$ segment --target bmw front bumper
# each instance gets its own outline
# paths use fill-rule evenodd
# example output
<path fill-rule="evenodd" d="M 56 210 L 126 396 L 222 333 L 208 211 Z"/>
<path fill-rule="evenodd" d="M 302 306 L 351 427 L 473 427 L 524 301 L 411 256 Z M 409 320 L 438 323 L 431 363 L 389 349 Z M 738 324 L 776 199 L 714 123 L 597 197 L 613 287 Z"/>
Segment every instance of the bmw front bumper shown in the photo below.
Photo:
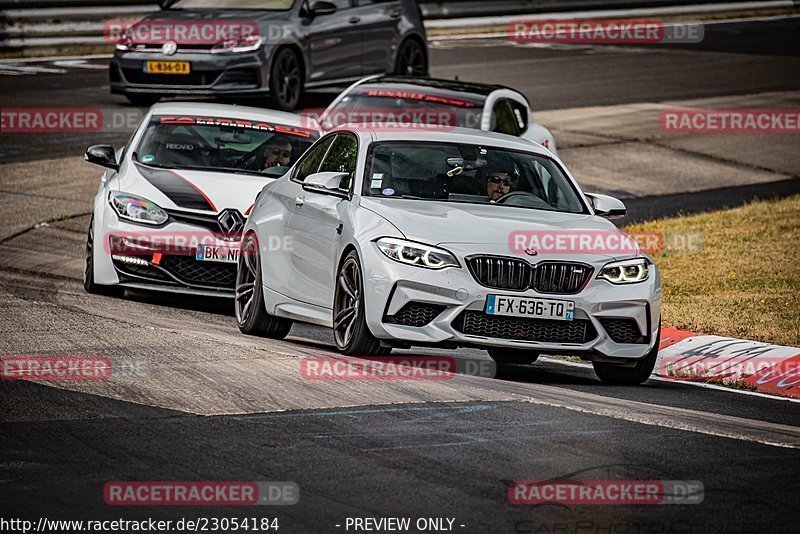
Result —
<path fill-rule="evenodd" d="M 464 255 L 445 246 L 458 257 L 461 267 L 432 270 L 402 264 L 388 258 L 372 242 L 362 250 L 364 268 L 369 273 L 365 296 L 367 323 L 373 335 L 392 344 L 403 346 L 442 344 L 452 346 L 466 346 L 523 349 L 544 353 L 576 355 L 588 360 L 618 362 L 643 358 L 654 345 L 659 329 L 661 294 L 660 280 L 655 266 L 651 266 L 649 278 L 643 282 L 629 285 L 615 285 L 597 277 L 600 267 L 613 260 L 606 258 L 589 262 L 594 270 L 584 288 L 575 294 L 538 293 L 534 290 L 514 291 L 488 288 L 479 284 L 465 265 Z M 503 295 L 575 302 L 574 320 L 570 321 L 487 315 L 485 311 L 487 295 Z M 574 263 L 576 257 L 547 258 Z"/>

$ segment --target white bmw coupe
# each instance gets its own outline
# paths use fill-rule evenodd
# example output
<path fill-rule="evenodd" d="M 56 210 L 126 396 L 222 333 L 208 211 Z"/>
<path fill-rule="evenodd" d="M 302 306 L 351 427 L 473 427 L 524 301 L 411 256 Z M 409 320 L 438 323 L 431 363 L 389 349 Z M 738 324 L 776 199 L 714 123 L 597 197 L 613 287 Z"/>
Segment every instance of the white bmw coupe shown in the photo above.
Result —
<path fill-rule="evenodd" d="M 561 162 L 545 148 L 508 136 L 461 128 L 377 132 L 365 127 L 345 126 L 322 137 L 286 175 L 262 188 L 244 228 L 236 282 L 235 311 L 239 328 L 244 333 L 279 338 L 286 336 L 293 320 L 332 327 L 337 348 L 347 355 L 381 355 L 396 347 L 424 346 L 483 347 L 499 363 L 531 363 L 542 353 L 577 355 L 592 362 L 599 378 L 606 383 L 635 384 L 646 381 L 654 366 L 659 345 L 661 285 L 654 261 L 607 219 L 624 216 L 624 204 L 608 195 L 584 194 Z M 277 235 L 286 246 L 270 251 L 264 244 Z"/>

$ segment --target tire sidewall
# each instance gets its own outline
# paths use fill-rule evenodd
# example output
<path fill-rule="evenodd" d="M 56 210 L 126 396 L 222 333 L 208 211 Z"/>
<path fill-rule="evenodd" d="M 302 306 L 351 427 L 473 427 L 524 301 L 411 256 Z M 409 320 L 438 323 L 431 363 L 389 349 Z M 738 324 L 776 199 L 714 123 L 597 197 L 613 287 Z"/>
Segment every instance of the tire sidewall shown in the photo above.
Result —
<path fill-rule="evenodd" d="M 303 81 L 302 62 L 295 51 L 289 48 L 282 48 L 276 54 L 270 68 L 270 75 L 269 86 L 272 102 L 280 111 L 294 111 L 298 105 L 303 91 Z M 278 86 L 280 82 L 275 75 L 277 67 L 282 57 L 287 54 L 291 54 L 294 57 L 298 67 L 300 79 L 299 80 L 299 88 L 297 96 L 292 105 L 287 105 L 280 101 Z"/>
<path fill-rule="evenodd" d="M 250 310 L 250 314 L 244 322 L 239 322 L 237 317 L 237 322 L 240 330 L 250 332 L 256 331 L 260 322 L 263 318 L 259 317 L 261 309 L 264 307 L 262 285 L 260 249 L 259 241 L 254 235 L 250 235 L 243 241 L 240 253 L 240 261 L 243 262 L 246 247 L 248 240 L 252 239 L 255 245 L 256 267 L 256 275 L 254 280 L 253 293 L 253 299 Z M 243 264 L 238 267 L 246 269 Z"/>
<path fill-rule="evenodd" d="M 364 283 L 364 272 L 358 255 L 354 250 L 349 252 L 341 264 L 337 272 L 336 279 L 334 302 L 338 302 L 338 296 L 340 291 L 342 291 L 338 280 L 344 268 L 351 259 L 355 262 L 359 270 L 359 282 L 358 311 L 359 311 L 351 338 L 345 346 L 336 346 L 342 353 L 350 355 L 359 351 L 355 348 L 365 336 L 373 337 L 366 322 L 366 313 Z M 336 316 L 337 310 L 333 309 L 333 316 Z"/>

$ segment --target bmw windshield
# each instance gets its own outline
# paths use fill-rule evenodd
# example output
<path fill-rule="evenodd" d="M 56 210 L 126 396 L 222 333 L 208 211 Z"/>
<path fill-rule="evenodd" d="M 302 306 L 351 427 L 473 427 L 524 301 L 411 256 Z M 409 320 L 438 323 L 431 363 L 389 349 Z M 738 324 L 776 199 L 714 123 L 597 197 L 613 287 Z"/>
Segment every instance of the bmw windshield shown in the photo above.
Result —
<path fill-rule="evenodd" d="M 154 116 L 150 121 L 135 152 L 135 161 L 155 167 L 166 168 L 234 172 L 280 176 L 308 149 L 318 137 L 318 132 L 307 129 L 265 122 L 217 117 L 171 116 Z"/>
<path fill-rule="evenodd" d="M 425 200 L 505 206 L 571 213 L 588 213 L 571 181 L 551 158 L 530 153 L 474 145 L 442 143 L 402 142 L 381 142 L 372 146 L 369 154 L 362 194 L 370 197 Z"/>

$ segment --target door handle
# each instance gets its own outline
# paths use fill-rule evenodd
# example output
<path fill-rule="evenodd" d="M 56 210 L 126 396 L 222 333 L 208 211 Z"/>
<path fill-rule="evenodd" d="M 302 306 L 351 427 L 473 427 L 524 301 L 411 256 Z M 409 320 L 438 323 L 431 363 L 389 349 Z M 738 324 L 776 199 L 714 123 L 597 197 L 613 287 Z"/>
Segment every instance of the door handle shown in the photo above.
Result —
<path fill-rule="evenodd" d="M 304 197 L 302 196 L 297 196 L 295 199 L 295 203 L 296 207 L 300 207 L 303 206 L 304 202 Z"/>
<path fill-rule="evenodd" d="M 353 16 L 349 19 L 349 23 L 354 24 L 360 22 L 361 18 L 357 16 Z"/>

